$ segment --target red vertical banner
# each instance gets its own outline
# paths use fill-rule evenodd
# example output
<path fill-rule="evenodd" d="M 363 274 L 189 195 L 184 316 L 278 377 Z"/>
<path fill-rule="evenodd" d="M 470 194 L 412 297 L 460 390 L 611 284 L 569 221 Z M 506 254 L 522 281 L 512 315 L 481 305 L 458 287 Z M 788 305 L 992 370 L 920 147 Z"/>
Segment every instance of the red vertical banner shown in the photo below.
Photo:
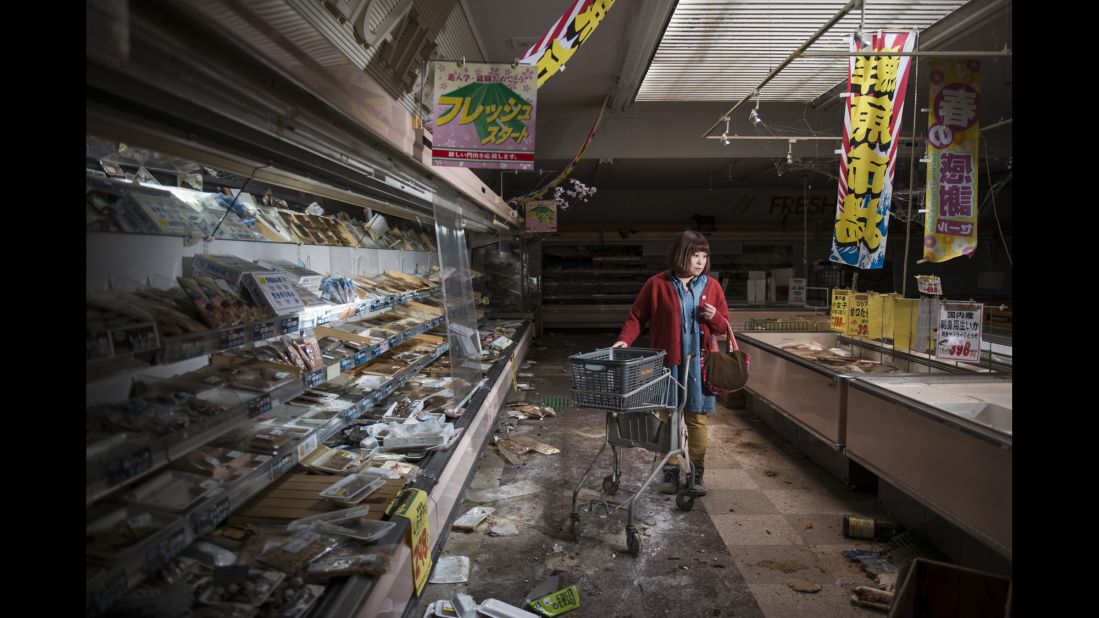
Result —
<path fill-rule="evenodd" d="M 887 240 L 889 212 L 904 103 L 912 56 L 889 55 L 889 52 L 909 52 L 915 48 L 916 33 L 878 33 L 872 37 L 870 49 L 860 49 L 852 36 L 851 52 L 866 51 L 867 55 L 850 58 L 848 93 L 845 108 L 843 143 L 834 234 L 830 260 L 864 269 L 883 268 Z"/>

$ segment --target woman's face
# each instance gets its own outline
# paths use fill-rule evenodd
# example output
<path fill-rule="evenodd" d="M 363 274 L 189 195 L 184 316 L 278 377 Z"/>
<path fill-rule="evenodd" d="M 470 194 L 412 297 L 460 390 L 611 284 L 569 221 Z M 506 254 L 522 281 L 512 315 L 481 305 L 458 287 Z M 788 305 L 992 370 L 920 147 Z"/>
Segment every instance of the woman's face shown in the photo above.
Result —
<path fill-rule="evenodd" d="M 692 256 L 690 262 L 690 273 L 691 277 L 701 275 L 706 266 L 708 258 L 708 253 L 705 251 L 697 251 Z"/>

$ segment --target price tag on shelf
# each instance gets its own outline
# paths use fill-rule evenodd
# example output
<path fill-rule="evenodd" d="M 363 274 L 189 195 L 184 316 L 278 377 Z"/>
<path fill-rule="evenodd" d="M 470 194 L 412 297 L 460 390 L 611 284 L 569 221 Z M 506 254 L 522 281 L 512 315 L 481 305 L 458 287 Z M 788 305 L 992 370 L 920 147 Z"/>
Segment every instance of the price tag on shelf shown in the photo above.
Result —
<path fill-rule="evenodd" d="M 325 372 L 326 377 L 325 381 L 332 380 L 339 376 L 341 372 L 341 365 L 337 363 L 326 367 Z"/>
<path fill-rule="evenodd" d="M 346 372 L 352 369 L 358 365 L 357 359 L 356 355 L 350 355 L 340 360 L 339 367 L 340 372 Z"/>
<path fill-rule="evenodd" d="M 850 291 L 837 289 L 832 291 L 831 318 L 830 327 L 832 331 L 837 331 L 843 333 L 847 331 L 848 302 Z"/>
<path fill-rule="evenodd" d="M 186 546 L 186 536 L 184 528 L 180 528 L 155 544 L 145 552 L 144 568 L 147 574 L 151 574 L 181 552 Z"/>
<path fill-rule="evenodd" d="M 326 381 L 327 370 L 323 368 L 307 373 L 305 377 L 306 388 L 311 389 L 322 384 Z"/>
<path fill-rule="evenodd" d="M 385 340 L 376 346 L 377 348 L 376 355 L 381 355 L 388 351 L 390 347 L 389 340 Z"/>
<path fill-rule="evenodd" d="M 920 294 L 933 295 L 937 296 L 942 294 L 942 290 L 940 278 L 938 276 L 928 275 L 916 275 L 917 283 Z"/>
<path fill-rule="evenodd" d="M 276 480 L 292 468 L 295 464 L 292 454 L 286 454 L 272 465 L 270 480 L 272 482 Z"/>
<path fill-rule="evenodd" d="M 228 518 L 230 511 L 230 505 L 228 495 L 218 499 L 212 504 L 200 511 L 191 514 L 190 518 L 193 532 L 196 538 L 203 536 L 215 529 L 219 524 Z"/>
<path fill-rule="evenodd" d="M 156 328 L 151 322 L 110 330 L 110 338 L 114 356 L 119 356 L 134 353 L 138 353 L 156 349 L 159 345 Z"/>
<path fill-rule="evenodd" d="M 850 297 L 848 312 L 848 316 L 845 333 L 849 336 L 862 337 L 869 337 L 870 308 L 870 295 L 867 293 L 852 293 Z"/>
<path fill-rule="evenodd" d="M 272 402 L 270 394 L 265 394 L 248 401 L 248 416 L 251 418 L 270 411 L 272 407 Z"/>
<path fill-rule="evenodd" d="M 254 323 L 252 331 L 253 341 L 258 341 L 270 338 L 276 336 L 276 323 L 273 321 Z"/>
<path fill-rule="evenodd" d="M 218 332 L 218 350 L 230 349 L 244 345 L 245 341 L 245 333 L 246 327 L 242 326 L 229 329 L 223 329 Z"/>
<path fill-rule="evenodd" d="M 939 359 L 976 363 L 980 362 L 980 355 L 982 338 L 983 304 L 957 303 L 940 303 L 939 320 L 935 357 Z"/>
<path fill-rule="evenodd" d="M 318 446 L 318 441 L 317 434 L 315 433 L 308 437 L 305 441 L 298 445 L 297 452 L 299 462 L 309 456 Z"/>
<path fill-rule="evenodd" d="M 170 340 L 165 346 L 165 362 L 174 362 L 198 357 L 206 354 L 205 336 L 202 334 L 197 334 L 184 339 L 182 338 Z"/>
<path fill-rule="evenodd" d="M 111 606 L 123 597 L 128 590 L 128 580 L 124 569 L 120 569 L 118 573 L 110 578 L 101 586 L 92 591 L 90 597 L 90 608 L 96 613 L 101 613 Z"/>
<path fill-rule="evenodd" d="M 355 362 L 356 366 L 366 363 L 372 356 L 371 350 L 367 349 L 359 351 L 355 355 Z"/>
<path fill-rule="evenodd" d="M 151 469 L 153 461 L 151 449 L 147 447 L 111 460 L 107 463 L 107 474 L 109 483 L 113 485 L 142 474 Z"/>
<path fill-rule="evenodd" d="M 285 334 L 295 332 L 299 330 L 299 316 L 289 316 L 285 317 L 279 318 L 279 334 Z"/>

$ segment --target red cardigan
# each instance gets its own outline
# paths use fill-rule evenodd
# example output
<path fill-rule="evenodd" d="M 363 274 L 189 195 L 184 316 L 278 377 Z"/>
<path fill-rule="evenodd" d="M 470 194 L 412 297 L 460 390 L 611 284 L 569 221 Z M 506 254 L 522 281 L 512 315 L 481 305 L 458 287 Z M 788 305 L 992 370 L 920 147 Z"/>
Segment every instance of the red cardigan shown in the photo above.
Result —
<path fill-rule="evenodd" d="M 617 339 L 631 346 L 646 323 L 651 323 L 650 346 L 667 351 L 663 364 L 669 366 L 681 364 L 681 312 L 679 298 L 667 270 L 648 278 L 634 303 Z M 700 297 L 700 303 L 709 303 L 717 309 L 711 321 L 700 320 L 703 334 L 702 349 L 707 350 L 706 342 L 711 340 L 711 335 L 724 333 L 729 320 L 729 312 L 727 302 L 719 283 L 709 275 Z"/>

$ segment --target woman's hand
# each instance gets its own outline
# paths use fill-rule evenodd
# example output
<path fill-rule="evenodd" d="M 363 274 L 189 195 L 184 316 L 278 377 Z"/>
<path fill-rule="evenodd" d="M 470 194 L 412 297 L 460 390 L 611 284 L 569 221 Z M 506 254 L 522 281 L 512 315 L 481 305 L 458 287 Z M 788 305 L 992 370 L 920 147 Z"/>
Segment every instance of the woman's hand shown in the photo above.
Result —
<path fill-rule="evenodd" d="M 623 348 L 628 347 L 628 344 L 622 341 L 618 341 L 610 347 L 615 348 Z"/>
<path fill-rule="evenodd" d="M 701 315 L 705 320 L 710 321 L 716 314 L 716 307 L 708 303 L 702 303 L 701 308 Z"/>

